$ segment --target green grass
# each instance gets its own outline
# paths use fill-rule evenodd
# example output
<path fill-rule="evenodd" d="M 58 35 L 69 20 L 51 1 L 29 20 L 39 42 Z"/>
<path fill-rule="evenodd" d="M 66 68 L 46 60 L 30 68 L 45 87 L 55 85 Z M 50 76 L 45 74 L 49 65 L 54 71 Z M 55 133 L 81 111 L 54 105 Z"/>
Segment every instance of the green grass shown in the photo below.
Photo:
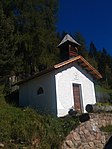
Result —
<path fill-rule="evenodd" d="M 58 149 L 63 140 L 68 133 L 79 124 L 78 120 L 70 117 L 63 119 L 58 118 L 48 115 L 41 115 L 32 109 L 29 108 L 21 109 L 10 105 L 5 102 L 4 96 L 2 92 L 3 88 L 3 87 L 4 86 L 0 87 L 0 142 L 4 143 L 5 144 L 5 148 L 12 148 L 10 149 L 16 148 L 20 148 L 23 146 L 28 146 L 30 149 L 32 145 L 32 143 L 34 140 L 38 140 L 39 144 L 39 145 L 38 149 L 40 148 L 41 149 L 45 148 L 46 149 L 51 149 L 51 147 L 54 149 Z M 35 145 L 32 146 L 35 148 Z"/>
<path fill-rule="evenodd" d="M 112 94 L 112 89 L 107 89 L 102 87 L 98 85 L 96 85 L 95 88 L 96 92 L 104 93 L 111 94 Z"/>
<path fill-rule="evenodd" d="M 107 125 L 109 126 L 103 127 L 101 129 L 102 131 L 112 133 L 112 125 Z"/>

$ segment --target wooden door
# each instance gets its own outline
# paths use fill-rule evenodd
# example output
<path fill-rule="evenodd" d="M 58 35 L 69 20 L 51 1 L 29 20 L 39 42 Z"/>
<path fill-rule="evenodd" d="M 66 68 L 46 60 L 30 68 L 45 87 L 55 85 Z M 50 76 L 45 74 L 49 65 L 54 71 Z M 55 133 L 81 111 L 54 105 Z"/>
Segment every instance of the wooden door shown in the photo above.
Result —
<path fill-rule="evenodd" d="M 74 106 L 75 110 L 81 112 L 81 102 L 80 97 L 81 99 L 80 94 L 80 85 L 78 84 L 73 84 L 73 92 L 74 102 Z"/>

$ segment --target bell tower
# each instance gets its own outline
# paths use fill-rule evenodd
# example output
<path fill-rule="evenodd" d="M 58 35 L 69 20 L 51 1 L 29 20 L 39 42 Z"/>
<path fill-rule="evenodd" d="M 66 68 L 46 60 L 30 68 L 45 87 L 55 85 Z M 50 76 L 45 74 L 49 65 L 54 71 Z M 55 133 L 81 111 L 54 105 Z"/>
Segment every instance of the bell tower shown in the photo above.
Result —
<path fill-rule="evenodd" d="M 73 39 L 68 33 L 66 36 L 65 34 L 65 36 L 59 45 L 57 46 L 60 50 L 60 57 L 61 61 L 65 61 L 71 58 L 78 56 L 78 47 L 81 45 Z"/>

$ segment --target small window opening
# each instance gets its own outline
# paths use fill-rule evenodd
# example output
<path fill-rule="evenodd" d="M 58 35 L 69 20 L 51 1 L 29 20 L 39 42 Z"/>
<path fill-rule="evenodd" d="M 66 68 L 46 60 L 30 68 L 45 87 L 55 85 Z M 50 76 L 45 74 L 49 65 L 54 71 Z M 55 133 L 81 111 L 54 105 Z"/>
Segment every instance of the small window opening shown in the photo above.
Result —
<path fill-rule="evenodd" d="M 37 95 L 43 94 L 44 92 L 43 88 L 41 87 L 40 87 L 37 92 Z"/>

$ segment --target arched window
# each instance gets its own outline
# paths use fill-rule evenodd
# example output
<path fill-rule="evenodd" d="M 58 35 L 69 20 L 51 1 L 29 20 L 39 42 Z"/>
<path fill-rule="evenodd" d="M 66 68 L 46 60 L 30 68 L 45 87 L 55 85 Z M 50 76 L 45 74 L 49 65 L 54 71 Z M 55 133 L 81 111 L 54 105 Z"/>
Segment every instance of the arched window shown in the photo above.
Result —
<path fill-rule="evenodd" d="M 38 87 L 40 88 L 37 90 L 37 95 L 43 94 L 44 92 L 43 88 L 42 87 Z"/>

